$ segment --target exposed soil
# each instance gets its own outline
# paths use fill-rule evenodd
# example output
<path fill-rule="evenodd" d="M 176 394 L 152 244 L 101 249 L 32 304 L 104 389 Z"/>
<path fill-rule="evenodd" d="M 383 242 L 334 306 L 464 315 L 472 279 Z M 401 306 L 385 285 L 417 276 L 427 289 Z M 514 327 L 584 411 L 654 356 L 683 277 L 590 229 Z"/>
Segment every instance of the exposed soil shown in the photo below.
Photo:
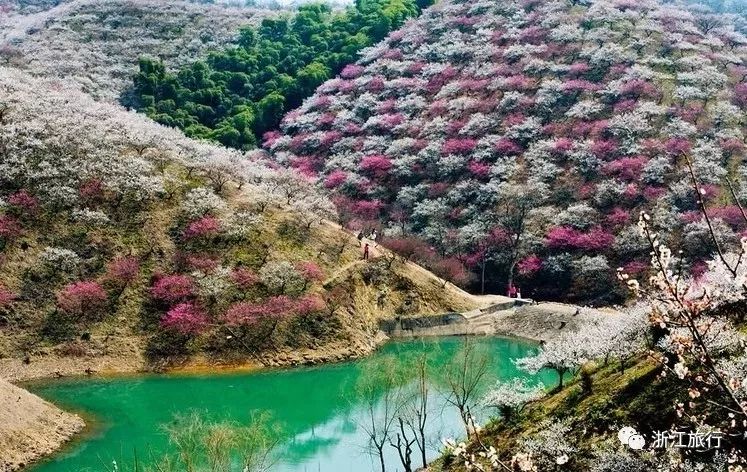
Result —
<path fill-rule="evenodd" d="M 0 379 L 0 446 L 0 472 L 8 472 L 18 470 L 30 463 L 55 451 L 84 427 L 84 422 L 80 417 L 65 412 L 25 390 L 15 386 L 4 380 Z"/>

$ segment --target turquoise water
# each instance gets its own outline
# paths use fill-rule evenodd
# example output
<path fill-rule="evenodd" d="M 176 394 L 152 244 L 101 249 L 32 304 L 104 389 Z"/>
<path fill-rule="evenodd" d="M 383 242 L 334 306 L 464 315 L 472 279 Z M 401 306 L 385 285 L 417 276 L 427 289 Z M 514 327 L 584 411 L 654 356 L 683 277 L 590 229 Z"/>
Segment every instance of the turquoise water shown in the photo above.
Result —
<path fill-rule="evenodd" d="M 398 362 L 405 363 L 426 352 L 435 373 L 452 359 L 464 340 L 460 338 L 440 338 L 427 340 L 389 343 L 368 359 L 325 366 L 269 370 L 253 373 L 233 373 L 190 375 L 150 375 L 110 378 L 65 379 L 27 385 L 32 391 L 64 408 L 84 414 L 89 424 L 89 432 L 51 459 L 34 467 L 33 472 L 64 472 L 105 471 L 114 459 L 121 465 L 131 460 L 135 453 L 142 463 L 169 450 L 169 444 L 160 426 L 173 420 L 174 414 L 197 410 L 212 420 L 248 421 L 253 410 L 268 410 L 282 427 L 283 441 L 277 452 L 277 462 L 271 470 L 283 472 L 377 471 L 378 460 L 366 452 L 366 434 L 360 426 L 365 417 L 362 399 L 358 397 L 355 386 L 368 364 L 386 356 L 395 356 Z M 529 354 L 534 347 L 524 342 L 500 338 L 479 338 L 477 342 L 490 356 L 490 380 L 527 376 L 515 368 L 512 360 Z M 441 438 L 464 436 L 456 411 L 447 406 L 442 393 L 434 393 L 430 415 L 433 420 L 429 427 L 430 457 L 437 457 Z M 401 470 L 394 448 L 387 448 L 388 471 Z M 554 379 L 549 373 L 538 378 L 549 385 Z M 482 411 L 477 414 L 479 421 L 485 421 L 490 413 Z"/>

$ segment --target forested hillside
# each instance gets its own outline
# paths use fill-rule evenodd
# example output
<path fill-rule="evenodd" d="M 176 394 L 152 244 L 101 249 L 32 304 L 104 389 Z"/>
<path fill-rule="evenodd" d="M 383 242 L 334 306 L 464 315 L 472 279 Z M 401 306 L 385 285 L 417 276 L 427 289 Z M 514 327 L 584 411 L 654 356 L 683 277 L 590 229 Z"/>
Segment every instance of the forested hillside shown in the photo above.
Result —
<path fill-rule="evenodd" d="M 311 183 L 286 170 L 273 170 L 250 156 L 209 143 L 190 140 L 178 131 L 157 125 L 141 115 L 97 101 L 52 81 L 35 80 L 20 72 L 0 67 L 0 329 L 0 357 L 33 359 L 37 356 L 93 356 L 119 352 L 126 343 L 144 344 L 150 360 L 204 353 L 226 357 L 256 356 L 269 348 L 319 348 L 334 342 L 350 355 L 359 343 L 370 345 L 378 317 L 412 313 L 429 313 L 471 308 L 465 293 L 445 290 L 437 280 L 414 280 L 398 262 L 378 260 L 359 264 L 360 249 L 355 236 L 321 220 L 334 217 L 334 207 Z"/>
<path fill-rule="evenodd" d="M 253 8 L 235 8 L 178 0 L 114 0 L 110 1 L 73 0 L 64 2 L 12 2 L 0 3 L 0 51 L 0 64 L 24 69 L 37 76 L 65 78 L 95 97 L 109 101 L 117 101 L 121 93 L 131 87 L 131 77 L 137 71 L 138 59 L 143 56 L 162 60 L 167 67 L 180 68 L 205 56 L 207 51 L 221 47 L 237 38 L 240 27 L 258 24 L 261 19 L 277 13 L 271 11 Z"/>
<path fill-rule="evenodd" d="M 342 11 L 333 11 L 328 5 L 318 3 L 301 6 L 293 15 L 264 20 L 258 28 L 243 28 L 236 45 L 213 53 L 205 60 L 170 74 L 159 61 L 143 59 L 140 63 L 140 73 L 134 78 L 138 109 L 162 124 L 182 128 L 188 136 L 215 140 L 227 146 L 243 149 L 253 149 L 262 133 L 276 128 L 284 112 L 295 108 L 322 83 L 335 75 L 346 65 L 357 59 L 360 50 L 379 41 L 409 18 L 416 16 L 421 8 L 430 4 L 431 0 L 363 0 Z"/>
<path fill-rule="evenodd" d="M 747 39 L 724 17 L 651 1 L 538 1 L 510 2 L 444 0 L 376 46 L 365 50 L 361 60 L 347 67 L 283 120 L 280 133 L 269 133 L 264 143 L 278 162 L 319 178 L 332 193 L 343 220 L 352 227 L 383 227 L 390 246 L 454 275 L 463 267 L 471 271 L 476 290 L 485 278 L 488 289 L 503 291 L 510 282 L 522 285 L 524 295 L 606 303 L 623 300 L 614 273 L 619 266 L 632 274 L 645 274 L 649 251 L 636 226 L 640 209 L 651 211 L 657 224 L 670 229 L 669 242 L 677 250 L 684 249 L 688 271 L 702 272 L 704 259 L 716 249 L 706 236 L 712 227 L 723 249 L 735 245 L 746 228 L 739 207 L 747 196 L 744 131 L 747 102 Z M 695 211 L 706 206 L 708 219 Z"/>

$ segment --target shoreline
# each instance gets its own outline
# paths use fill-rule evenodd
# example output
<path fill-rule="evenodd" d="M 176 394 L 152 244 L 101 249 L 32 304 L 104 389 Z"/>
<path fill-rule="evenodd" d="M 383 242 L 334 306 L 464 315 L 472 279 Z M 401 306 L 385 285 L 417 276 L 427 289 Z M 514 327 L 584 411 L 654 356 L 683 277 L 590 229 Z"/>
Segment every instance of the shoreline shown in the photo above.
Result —
<path fill-rule="evenodd" d="M 190 375 L 260 371 L 268 368 L 316 365 L 348 361 L 368 356 L 389 340 L 408 340 L 428 337 L 451 336 L 492 336 L 514 339 L 532 343 L 541 343 L 564 331 L 577 329 L 578 325 L 593 320 L 575 316 L 575 306 L 551 302 L 529 305 L 506 312 L 501 312 L 493 319 L 494 329 L 462 333 L 434 332 L 411 333 L 405 332 L 387 334 L 380 330 L 370 337 L 352 341 L 335 342 L 312 349 L 292 350 L 287 348 L 276 351 L 262 353 L 257 356 L 233 359 L 213 358 L 201 355 L 183 359 L 171 359 L 159 364 L 148 363 L 141 352 L 112 356 L 71 357 L 47 355 L 32 359 L 28 364 L 17 358 L 0 359 L 0 378 L 14 384 L 23 384 L 39 380 L 76 377 L 103 377 L 144 374 L 179 374 Z"/>
<path fill-rule="evenodd" d="M 349 361 L 369 356 L 389 341 L 405 342 L 421 338 L 464 336 L 480 336 L 512 339 L 530 343 L 539 343 L 561 332 L 564 328 L 555 328 L 556 322 L 573 318 L 569 330 L 588 320 L 576 318 L 573 312 L 575 307 L 557 304 L 529 305 L 518 312 L 510 311 L 495 319 L 494 329 L 487 332 L 435 336 L 399 335 L 388 336 L 382 331 L 377 331 L 375 335 L 345 342 L 335 342 L 312 349 L 308 348 L 298 351 L 288 349 L 260 354 L 256 357 L 237 359 L 226 359 L 195 356 L 188 359 L 174 359 L 160 364 L 149 364 L 140 350 L 136 356 L 128 355 L 72 358 L 53 355 L 44 355 L 25 363 L 19 359 L 0 359 L 1 382 L 47 405 L 57 417 L 64 418 L 75 427 L 57 428 L 53 435 L 45 431 L 37 440 L 48 445 L 25 456 L 15 468 L 0 467 L 0 472 L 9 472 L 21 469 L 51 456 L 95 430 L 95 421 L 85 424 L 80 412 L 67 412 L 26 390 L 35 384 L 58 379 L 86 379 L 123 377 L 142 375 L 228 375 L 245 372 L 259 372 L 270 369 L 329 364 Z M 0 436 L 9 430 L 0 426 Z M 19 454 L 18 450 L 10 450 L 14 454 Z"/>
<path fill-rule="evenodd" d="M 55 453 L 85 429 L 86 424 L 79 414 L 66 412 L 53 404 L 22 388 L 0 379 L 0 397 L 4 399 L 4 407 L 0 413 L 0 471 L 9 472 L 23 469 Z"/>
<path fill-rule="evenodd" d="M 267 369 L 328 364 L 357 359 L 370 355 L 391 338 L 379 331 L 369 342 L 335 343 L 321 346 L 317 349 L 305 349 L 297 351 L 286 349 L 275 352 L 264 353 L 256 357 L 233 360 L 213 359 L 203 356 L 198 356 L 187 359 L 175 359 L 163 364 L 150 364 L 141 356 L 135 361 L 129 356 L 70 357 L 57 356 L 45 356 L 25 364 L 21 359 L 13 358 L 0 359 L 0 378 L 12 384 L 25 385 L 39 381 L 69 378 L 100 378 L 147 374 L 157 375 L 161 374 L 188 375 L 261 371 Z"/>

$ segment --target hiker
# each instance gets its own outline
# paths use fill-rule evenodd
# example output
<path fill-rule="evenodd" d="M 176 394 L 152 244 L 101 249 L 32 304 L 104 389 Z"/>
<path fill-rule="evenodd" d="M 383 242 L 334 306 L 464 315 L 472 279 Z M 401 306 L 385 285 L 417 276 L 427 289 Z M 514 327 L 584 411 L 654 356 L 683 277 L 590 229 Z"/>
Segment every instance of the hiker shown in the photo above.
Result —
<path fill-rule="evenodd" d="M 508 297 L 511 298 L 515 298 L 517 292 L 515 286 L 512 284 L 511 283 L 508 287 Z"/>
<path fill-rule="evenodd" d="M 362 241 L 364 237 L 364 234 L 362 230 L 358 232 L 357 237 L 357 238 L 359 242 L 359 246 L 362 246 Z"/>
<path fill-rule="evenodd" d="M 372 241 L 375 248 L 377 244 L 377 234 L 375 230 L 371 233 L 370 238 Z"/>
<path fill-rule="evenodd" d="M 522 298 L 521 291 L 520 287 L 516 287 L 515 290 L 516 297 L 517 299 L 521 299 Z"/>
<path fill-rule="evenodd" d="M 364 247 L 363 256 L 363 260 L 368 260 L 369 258 L 369 245 L 367 242 Z"/>

